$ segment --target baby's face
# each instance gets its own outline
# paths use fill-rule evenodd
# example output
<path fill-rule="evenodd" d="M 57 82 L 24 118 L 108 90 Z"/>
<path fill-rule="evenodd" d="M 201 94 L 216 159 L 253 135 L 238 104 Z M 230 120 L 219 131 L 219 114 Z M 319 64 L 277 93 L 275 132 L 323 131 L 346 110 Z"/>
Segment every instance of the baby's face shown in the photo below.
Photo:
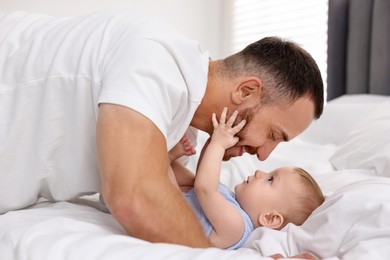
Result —
<path fill-rule="evenodd" d="M 243 209 L 251 216 L 256 216 L 260 213 L 268 212 L 274 210 L 281 212 L 285 212 L 283 209 L 287 208 L 288 200 L 297 195 L 297 186 L 300 186 L 300 175 L 295 172 L 293 168 L 284 167 L 275 170 L 269 173 L 262 172 L 261 170 L 255 170 L 257 171 L 240 184 L 236 185 L 235 190 L 237 200 Z"/>

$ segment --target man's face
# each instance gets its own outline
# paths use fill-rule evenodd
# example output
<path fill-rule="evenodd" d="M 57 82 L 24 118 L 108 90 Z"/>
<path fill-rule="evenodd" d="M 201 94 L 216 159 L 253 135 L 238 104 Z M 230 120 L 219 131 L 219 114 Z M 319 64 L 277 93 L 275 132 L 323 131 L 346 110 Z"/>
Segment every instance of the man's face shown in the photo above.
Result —
<path fill-rule="evenodd" d="M 262 161 L 266 159 L 269 155 L 280 142 L 289 141 L 304 131 L 310 125 L 314 118 L 314 103 L 307 97 L 302 97 L 291 104 L 287 102 L 262 106 L 258 109 L 248 109 L 240 111 L 236 123 L 245 118 L 247 122 L 245 126 L 237 135 L 240 139 L 236 145 L 226 150 L 224 160 L 228 160 L 232 157 L 240 156 L 246 152 L 257 155 L 258 159 Z"/>

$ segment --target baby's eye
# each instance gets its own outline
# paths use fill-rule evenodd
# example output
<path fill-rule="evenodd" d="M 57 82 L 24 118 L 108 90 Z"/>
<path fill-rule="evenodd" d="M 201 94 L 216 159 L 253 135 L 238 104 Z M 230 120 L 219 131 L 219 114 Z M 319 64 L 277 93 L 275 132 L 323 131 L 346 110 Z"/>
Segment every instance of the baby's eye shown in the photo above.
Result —
<path fill-rule="evenodd" d="M 273 181 L 273 176 L 271 176 L 267 178 L 267 183 L 268 181 L 271 185 Z"/>
<path fill-rule="evenodd" d="M 275 141 L 276 139 L 274 132 L 271 132 L 271 133 L 270 137 L 272 141 Z"/>

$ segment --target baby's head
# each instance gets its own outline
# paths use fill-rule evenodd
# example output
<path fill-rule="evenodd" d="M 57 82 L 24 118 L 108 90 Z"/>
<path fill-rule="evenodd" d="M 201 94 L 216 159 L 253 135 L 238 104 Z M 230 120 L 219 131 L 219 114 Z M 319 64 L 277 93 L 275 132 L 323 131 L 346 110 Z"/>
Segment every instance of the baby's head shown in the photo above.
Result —
<path fill-rule="evenodd" d="M 236 198 L 241 207 L 248 213 L 255 227 L 263 226 L 279 230 L 289 223 L 297 225 L 301 225 L 315 209 L 323 203 L 324 197 L 317 183 L 307 172 L 300 168 L 292 167 L 283 167 L 266 174 L 258 169 L 254 175 L 248 177 L 243 183 L 239 184 L 235 187 Z"/>

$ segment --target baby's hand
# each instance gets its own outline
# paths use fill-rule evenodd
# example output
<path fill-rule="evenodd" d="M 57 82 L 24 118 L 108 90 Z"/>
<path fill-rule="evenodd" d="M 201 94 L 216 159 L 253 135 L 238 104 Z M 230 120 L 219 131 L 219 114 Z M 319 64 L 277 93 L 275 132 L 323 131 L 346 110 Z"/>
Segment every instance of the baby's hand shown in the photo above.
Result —
<path fill-rule="evenodd" d="M 226 123 L 226 118 L 228 109 L 225 107 L 221 114 L 220 121 L 219 123 L 214 112 L 212 116 L 212 121 L 214 129 L 211 139 L 211 142 L 215 142 L 221 145 L 225 150 L 233 146 L 238 142 L 239 138 L 235 136 L 238 132 L 242 130 L 247 121 L 243 120 L 233 127 L 235 121 L 238 114 L 238 110 L 235 110 Z"/>

